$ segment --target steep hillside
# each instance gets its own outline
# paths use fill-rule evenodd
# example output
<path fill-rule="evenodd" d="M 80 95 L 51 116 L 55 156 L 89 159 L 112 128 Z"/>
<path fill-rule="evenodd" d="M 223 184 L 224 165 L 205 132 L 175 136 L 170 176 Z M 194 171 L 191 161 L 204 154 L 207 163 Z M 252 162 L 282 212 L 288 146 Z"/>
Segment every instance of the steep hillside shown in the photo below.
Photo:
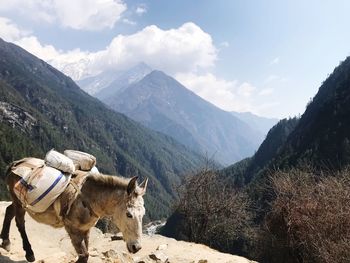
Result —
<path fill-rule="evenodd" d="M 302 165 L 306 162 L 319 168 L 334 169 L 338 169 L 346 165 L 350 164 L 350 72 L 350 56 L 345 61 L 340 64 L 321 86 L 317 94 L 308 105 L 297 126 L 290 136 L 285 144 L 277 161 L 277 166 L 291 166 Z"/>
<path fill-rule="evenodd" d="M 0 40 L 0 171 L 3 176 L 6 164 L 16 159 L 27 156 L 43 157 L 45 152 L 52 148 L 59 150 L 70 148 L 86 151 L 97 156 L 99 170 L 109 173 L 118 173 L 125 176 L 139 175 L 143 177 L 147 176 L 151 178 L 149 194 L 146 201 L 147 209 L 151 218 L 166 216 L 169 211 L 170 204 L 173 199 L 173 184 L 179 181 L 180 175 L 189 170 L 195 169 L 201 162 L 201 157 L 179 144 L 173 139 L 147 129 L 124 116 L 109 109 L 102 103 L 85 93 L 70 79 L 54 68 L 13 44 Z M 1 195 L 5 194 L 4 188 L 1 188 Z"/>
<path fill-rule="evenodd" d="M 202 153 L 214 158 L 223 164 L 228 164 L 253 154 L 262 140 L 263 135 L 253 129 L 237 118 L 202 99 L 186 88 L 174 79 L 159 71 L 153 71 L 141 80 L 129 86 L 124 90 L 106 98 L 104 102 L 116 111 L 124 113 L 135 120 L 153 129 L 171 136 L 180 142 Z"/>

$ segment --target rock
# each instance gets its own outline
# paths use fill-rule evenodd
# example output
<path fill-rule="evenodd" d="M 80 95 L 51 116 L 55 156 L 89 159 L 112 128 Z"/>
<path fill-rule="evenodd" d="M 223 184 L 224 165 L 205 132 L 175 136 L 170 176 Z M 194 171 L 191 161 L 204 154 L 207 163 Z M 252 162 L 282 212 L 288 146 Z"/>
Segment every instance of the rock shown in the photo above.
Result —
<path fill-rule="evenodd" d="M 154 263 L 154 259 L 153 261 L 148 255 L 147 257 L 145 257 L 141 259 L 135 260 L 136 263 Z"/>
<path fill-rule="evenodd" d="M 89 255 L 92 257 L 98 257 L 99 255 L 98 251 L 94 250 L 90 252 L 89 251 Z"/>
<path fill-rule="evenodd" d="M 165 254 L 160 251 L 156 251 L 148 256 L 150 257 L 150 258 L 154 260 L 158 263 L 168 263 L 168 258 Z"/>
<path fill-rule="evenodd" d="M 123 237 L 121 236 L 114 235 L 112 236 L 111 237 L 111 241 L 114 241 L 123 240 Z"/>
<path fill-rule="evenodd" d="M 169 244 L 162 244 L 158 246 L 157 249 L 158 250 L 163 250 L 167 249 L 168 245 Z"/>
<path fill-rule="evenodd" d="M 208 260 L 204 259 L 202 259 L 197 262 L 199 263 L 208 263 Z"/>
<path fill-rule="evenodd" d="M 102 252 L 103 255 L 107 258 L 114 258 L 118 257 L 118 255 L 116 251 L 111 249 L 105 252 Z"/>
<path fill-rule="evenodd" d="M 119 253 L 112 249 L 109 250 L 105 252 L 103 252 L 102 251 L 103 257 L 104 255 L 103 262 L 110 263 L 129 263 L 134 262 L 133 258 L 127 253 Z"/>

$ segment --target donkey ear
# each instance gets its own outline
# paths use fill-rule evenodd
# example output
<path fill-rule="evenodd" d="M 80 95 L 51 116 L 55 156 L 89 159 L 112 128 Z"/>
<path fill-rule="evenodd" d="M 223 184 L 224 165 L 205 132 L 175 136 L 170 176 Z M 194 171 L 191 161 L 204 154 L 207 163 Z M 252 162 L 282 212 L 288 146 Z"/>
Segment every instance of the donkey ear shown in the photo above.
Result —
<path fill-rule="evenodd" d="M 139 195 L 144 195 L 146 191 L 148 182 L 148 178 L 146 178 L 139 186 L 140 190 Z"/>
<path fill-rule="evenodd" d="M 128 195 L 132 194 L 135 190 L 136 189 L 138 176 L 135 176 L 131 178 L 129 182 L 127 187 L 127 191 Z"/>

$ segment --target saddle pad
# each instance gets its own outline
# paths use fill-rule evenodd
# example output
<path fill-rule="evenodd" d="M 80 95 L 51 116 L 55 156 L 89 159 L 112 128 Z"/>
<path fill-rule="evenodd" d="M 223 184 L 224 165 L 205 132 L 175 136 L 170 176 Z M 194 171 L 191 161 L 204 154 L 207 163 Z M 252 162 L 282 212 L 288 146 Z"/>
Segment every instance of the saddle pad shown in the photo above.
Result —
<path fill-rule="evenodd" d="M 35 213 L 40 213 L 45 211 L 57 198 L 66 188 L 70 181 L 72 175 L 68 174 L 68 175 L 54 168 L 45 165 L 40 167 L 35 168 L 30 172 L 23 172 L 26 168 L 21 168 L 22 172 L 21 179 L 15 184 L 14 189 L 15 194 L 22 203 L 23 207 Z M 19 165 L 13 172 L 16 173 L 20 167 L 26 167 L 24 163 L 23 166 Z"/>

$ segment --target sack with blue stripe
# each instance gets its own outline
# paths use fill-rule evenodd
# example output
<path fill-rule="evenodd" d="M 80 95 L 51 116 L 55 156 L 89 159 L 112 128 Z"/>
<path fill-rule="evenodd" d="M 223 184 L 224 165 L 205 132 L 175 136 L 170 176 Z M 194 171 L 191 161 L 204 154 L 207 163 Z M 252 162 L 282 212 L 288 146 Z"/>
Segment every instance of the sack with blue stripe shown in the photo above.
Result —
<path fill-rule="evenodd" d="M 11 171 L 21 177 L 17 184 L 14 187 L 14 191 L 19 200 L 21 201 L 24 208 L 34 213 L 40 213 L 46 211 L 49 206 L 55 201 L 66 188 L 70 182 L 72 170 L 70 169 L 67 173 L 57 157 L 59 153 L 54 151 L 50 151 L 58 161 L 60 170 L 46 165 L 56 166 L 51 162 L 47 163 L 43 160 L 35 158 L 26 158 L 18 161 Z M 67 167 L 74 167 L 73 163 Z M 46 159 L 52 155 L 47 155 L 45 159 Z M 65 158 L 62 162 L 68 162 Z"/>

